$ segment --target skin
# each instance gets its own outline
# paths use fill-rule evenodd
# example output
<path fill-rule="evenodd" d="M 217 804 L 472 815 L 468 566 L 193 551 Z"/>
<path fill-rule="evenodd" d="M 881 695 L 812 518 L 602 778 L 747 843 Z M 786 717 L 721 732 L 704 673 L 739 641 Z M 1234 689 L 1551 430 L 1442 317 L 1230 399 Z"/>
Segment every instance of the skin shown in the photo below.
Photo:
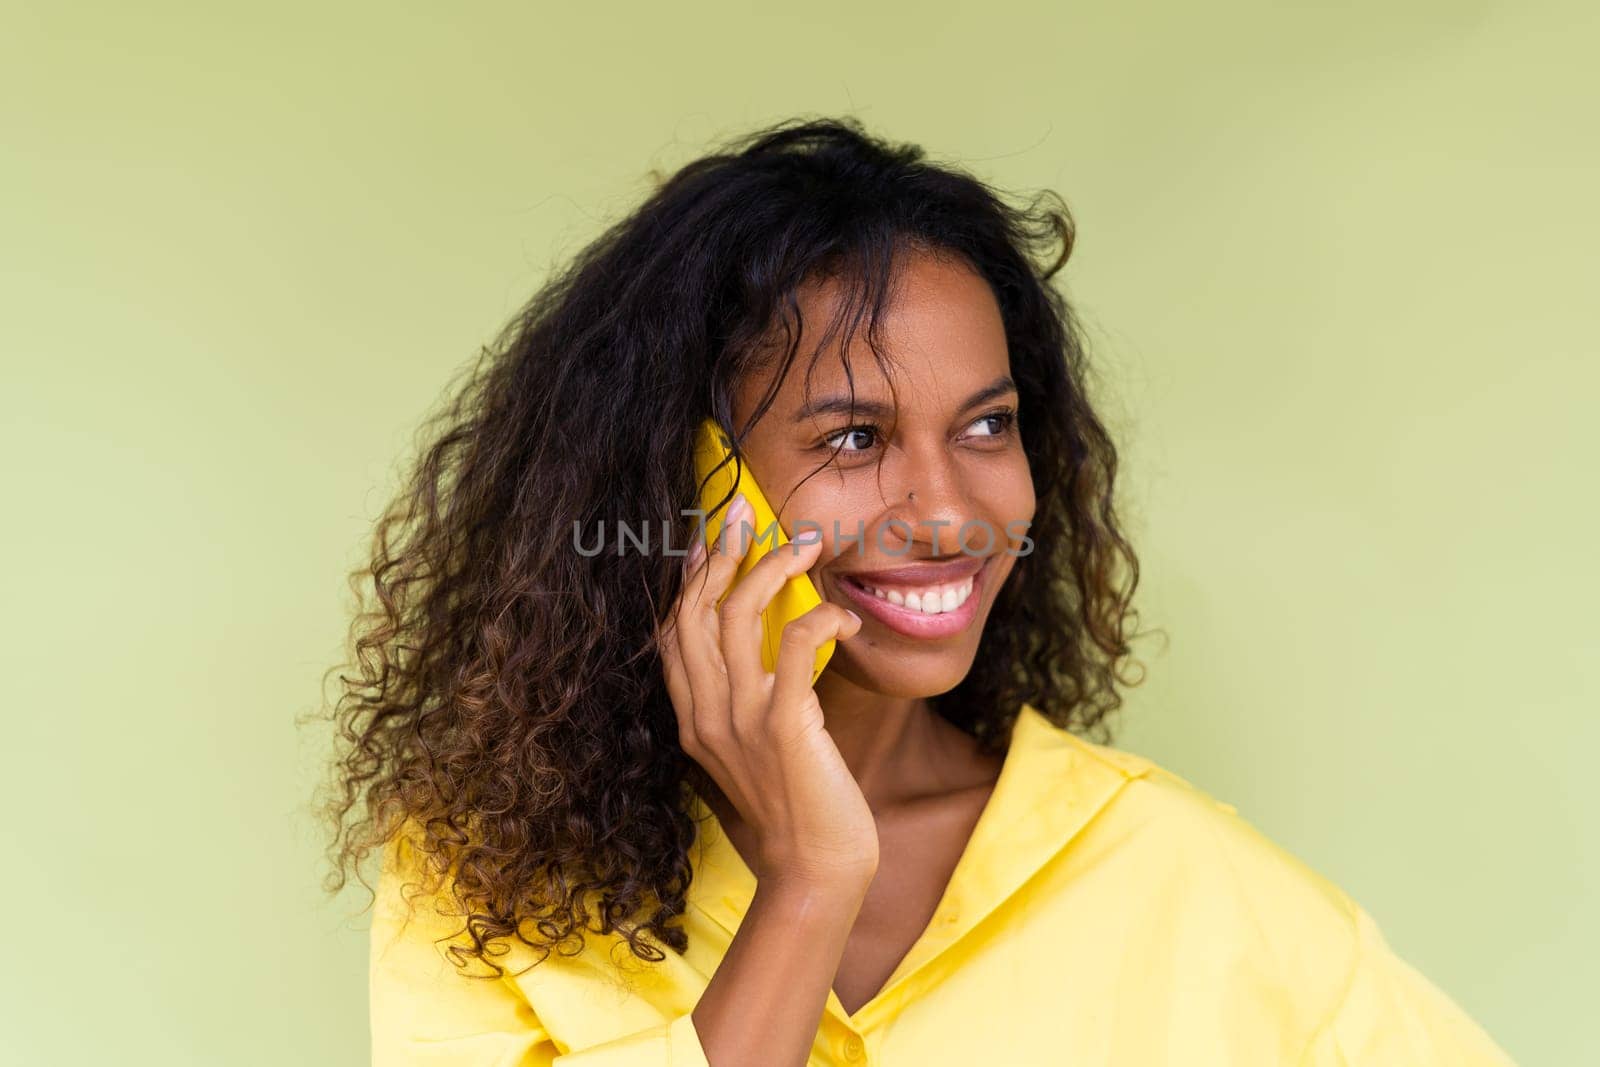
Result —
<path fill-rule="evenodd" d="M 663 663 L 685 750 L 708 770 L 733 804 L 712 803 L 719 821 L 758 882 L 755 899 L 692 1017 L 711 1064 L 805 1064 L 831 987 L 850 1013 L 870 1000 L 927 926 L 998 776 L 1003 758 L 981 754 L 970 737 L 932 712 L 927 698 L 954 688 L 972 667 L 982 630 L 1036 506 L 1027 461 L 1013 424 L 990 416 L 1018 407 L 1000 311 L 985 281 L 956 261 L 919 253 L 908 258 L 882 325 L 891 366 L 887 378 L 861 340 L 849 355 L 858 412 L 807 413 L 807 402 L 850 395 L 841 354 L 829 352 L 815 369 L 808 398 L 803 363 L 795 367 L 745 445 L 751 470 L 790 537 L 801 518 L 824 526 L 820 541 L 769 552 L 742 581 L 733 579 L 745 546 L 737 539 L 687 563 L 689 578 L 674 612 L 678 627 L 663 639 Z M 968 557 L 986 549 L 975 619 L 960 633 L 934 639 L 908 637 L 853 606 L 844 584 L 849 574 Z M 824 603 L 787 626 L 774 673 L 761 666 L 759 613 L 791 574 L 808 573 Z M 842 294 L 826 281 L 799 293 L 804 323 L 826 322 Z M 742 426 L 771 382 L 754 376 L 735 392 L 735 418 Z M 1000 535 L 990 547 L 977 535 L 964 555 L 955 534 L 965 522 L 983 522 Z M 839 644 L 814 688 L 809 670 L 817 648 L 831 636 Z M 842 440 L 845 449 L 822 473 L 807 477 Z M 863 545 L 832 537 L 840 532 L 867 531 Z"/>

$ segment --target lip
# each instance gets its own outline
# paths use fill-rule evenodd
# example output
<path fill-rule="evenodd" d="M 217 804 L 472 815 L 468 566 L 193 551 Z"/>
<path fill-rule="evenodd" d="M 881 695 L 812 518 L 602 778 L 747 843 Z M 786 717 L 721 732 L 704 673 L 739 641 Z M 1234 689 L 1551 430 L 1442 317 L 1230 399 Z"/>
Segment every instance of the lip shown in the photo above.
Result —
<path fill-rule="evenodd" d="M 907 564 L 903 566 L 871 571 L 850 572 L 842 575 L 853 580 L 878 587 L 901 586 L 916 589 L 957 582 L 976 575 L 983 569 L 990 557 L 965 556 L 940 563 Z"/>
<path fill-rule="evenodd" d="M 859 608 L 859 612 L 871 617 L 901 635 L 922 640 L 947 639 L 966 630 L 977 616 L 980 596 L 990 557 L 952 561 L 959 569 L 952 572 L 950 564 L 944 564 L 860 573 L 866 578 L 904 575 L 913 580 L 931 585 L 960 580 L 971 575 L 974 588 L 964 603 L 953 612 L 928 615 L 891 604 L 862 587 L 854 575 L 840 575 L 835 583 Z"/>

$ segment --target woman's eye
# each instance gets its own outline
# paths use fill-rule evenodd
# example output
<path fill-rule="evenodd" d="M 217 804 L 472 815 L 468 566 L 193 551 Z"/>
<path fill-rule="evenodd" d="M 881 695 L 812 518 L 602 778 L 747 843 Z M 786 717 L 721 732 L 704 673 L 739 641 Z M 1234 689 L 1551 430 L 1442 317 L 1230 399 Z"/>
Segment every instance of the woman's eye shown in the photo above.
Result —
<path fill-rule="evenodd" d="M 830 449 L 844 452 L 865 451 L 871 447 L 870 443 L 860 444 L 861 438 L 866 437 L 870 441 L 876 433 L 875 428 L 868 426 L 855 426 L 838 432 L 825 439 L 825 443 Z M 856 442 L 856 447 L 851 447 L 851 441 Z M 842 444 L 835 444 L 842 441 Z"/>
<path fill-rule="evenodd" d="M 875 426 L 864 424 L 843 429 L 825 438 L 821 444 L 830 451 L 842 453 L 856 453 L 869 451 L 879 443 L 879 432 Z M 1005 436 L 1015 428 L 1017 413 L 1013 408 L 987 414 L 974 421 L 971 436 L 995 438 Z"/>
<path fill-rule="evenodd" d="M 974 426 L 992 425 L 989 433 L 977 433 L 976 436 L 1000 436 L 1009 431 L 1015 422 L 1016 414 L 1015 410 L 1006 410 L 988 414 L 975 421 Z"/>

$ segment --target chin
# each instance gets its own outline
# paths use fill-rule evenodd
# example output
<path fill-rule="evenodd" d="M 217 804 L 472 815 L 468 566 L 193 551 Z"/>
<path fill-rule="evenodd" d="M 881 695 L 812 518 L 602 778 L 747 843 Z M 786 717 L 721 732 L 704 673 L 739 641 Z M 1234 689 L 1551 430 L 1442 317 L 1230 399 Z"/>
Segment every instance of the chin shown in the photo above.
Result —
<path fill-rule="evenodd" d="M 866 656 L 849 655 L 841 645 L 836 651 L 827 670 L 855 686 L 887 697 L 904 698 L 925 698 L 939 695 L 952 690 L 968 676 L 977 648 L 933 654 L 907 654 L 880 647 L 869 650 Z"/>

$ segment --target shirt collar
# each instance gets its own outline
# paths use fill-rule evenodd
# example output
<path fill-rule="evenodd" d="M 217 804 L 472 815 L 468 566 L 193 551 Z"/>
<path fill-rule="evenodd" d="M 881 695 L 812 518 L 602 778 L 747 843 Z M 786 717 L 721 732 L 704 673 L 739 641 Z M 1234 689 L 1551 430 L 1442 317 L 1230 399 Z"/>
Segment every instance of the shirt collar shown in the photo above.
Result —
<path fill-rule="evenodd" d="M 1154 764 L 1146 758 L 1090 742 L 1051 722 L 1030 704 L 1023 703 L 1013 723 L 1001 772 L 948 884 L 932 922 L 874 998 L 850 1022 L 860 1022 L 895 988 L 991 913 L 1052 858 L 1059 854 L 1128 781 L 1148 773 Z M 692 813 L 701 826 L 688 902 L 732 934 L 753 899 L 757 881 L 700 797 L 692 796 Z M 848 1019 L 831 990 L 828 1010 Z"/>

